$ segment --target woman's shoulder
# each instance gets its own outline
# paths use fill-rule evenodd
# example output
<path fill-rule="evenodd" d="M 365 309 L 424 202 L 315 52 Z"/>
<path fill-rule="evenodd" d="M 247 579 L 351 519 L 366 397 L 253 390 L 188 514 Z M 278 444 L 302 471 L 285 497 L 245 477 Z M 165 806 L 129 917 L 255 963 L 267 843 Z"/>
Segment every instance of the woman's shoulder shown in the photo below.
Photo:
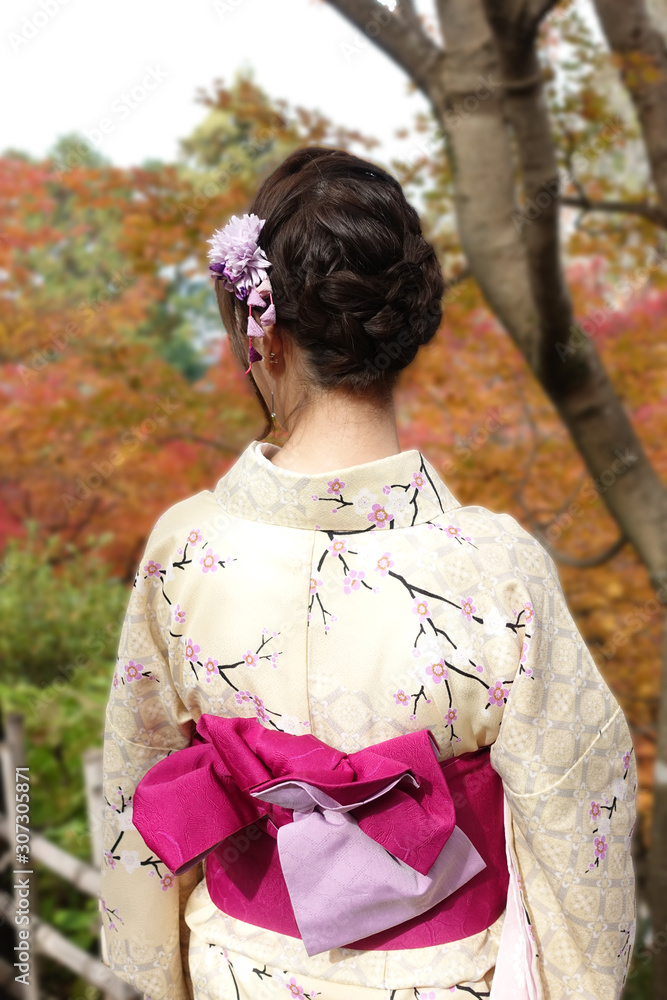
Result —
<path fill-rule="evenodd" d="M 507 512 L 495 511 L 480 505 L 466 505 L 449 512 L 441 523 L 443 528 L 470 545 L 480 560 L 497 564 L 507 563 L 514 575 L 523 579 L 525 583 L 546 584 L 550 590 L 561 585 L 556 565 L 549 551 L 541 540 L 525 528 L 515 516 Z"/>
<path fill-rule="evenodd" d="M 466 505 L 457 508 L 449 512 L 447 516 L 458 520 L 461 524 L 465 523 L 481 537 L 495 538 L 506 542 L 513 540 L 543 551 L 548 555 L 548 551 L 540 540 L 525 528 L 515 516 L 507 512 L 493 510 L 481 505 Z"/>
<path fill-rule="evenodd" d="M 177 501 L 165 510 L 156 520 L 149 534 L 146 545 L 146 550 L 151 552 L 165 549 L 177 543 L 181 546 L 187 543 L 194 544 L 206 538 L 210 538 L 224 526 L 228 518 L 217 502 L 212 490 L 204 490 Z"/>

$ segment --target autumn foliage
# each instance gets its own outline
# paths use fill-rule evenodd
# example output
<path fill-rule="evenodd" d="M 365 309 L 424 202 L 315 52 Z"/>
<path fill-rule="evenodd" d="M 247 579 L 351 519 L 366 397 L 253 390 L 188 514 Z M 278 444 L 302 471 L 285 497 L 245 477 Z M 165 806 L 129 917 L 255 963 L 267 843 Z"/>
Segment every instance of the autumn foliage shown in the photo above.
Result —
<path fill-rule="evenodd" d="M 221 330 L 206 265 L 206 238 L 233 214 L 243 212 L 262 178 L 296 146 L 316 143 L 353 149 L 373 159 L 374 140 L 334 126 L 319 115 L 271 99 L 247 78 L 200 95 L 207 112 L 200 127 L 184 143 L 180 162 L 121 169 L 103 161 L 70 136 L 42 163 L 12 152 L 0 159 L 0 198 L 7 209 L 0 240 L 0 403 L 3 415 L 0 442 L 0 548 L 33 521 L 55 567 L 82 552 L 108 562 L 116 575 L 129 584 L 148 531 L 168 505 L 214 485 L 264 422 L 252 388 L 230 352 Z M 595 556 L 613 544 L 618 532 L 604 505 L 604 492 L 633 459 L 621 455 L 607 482 L 592 482 L 554 410 L 466 273 L 452 215 L 451 184 L 444 153 L 418 153 L 431 124 L 421 117 L 404 135 L 413 155 L 389 165 L 414 199 L 450 280 L 441 330 L 402 377 L 395 397 L 402 448 L 419 448 L 430 458 L 461 503 L 510 512 L 557 553 L 580 560 Z M 667 478 L 664 442 L 667 437 L 666 347 L 659 333 L 667 318 L 666 260 L 648 220 L 625 219 L 595 227 L 571 213 L 566 235 L 569 277 L 579 319 L 585 320 L 655 467 Z M 645 572 L 628 544 L 607 561 L 589 569 L 559 564 L 566 596 L 592 653 L 632 724 L 640 767 L 642 813 L 650 811 L 650 787 L 662 617 Z M 594 56 L 577 84 L 587 112 L 575 119 L 565 86 L 551 94 L 565 166 L 615 118 L 594 86 Z M 625 157 L 634 140 L 629 126 L 588 160 L 592 191 L 601 196 L 623 184 L 623 169 L 601 169 L 605 157 Z"/>

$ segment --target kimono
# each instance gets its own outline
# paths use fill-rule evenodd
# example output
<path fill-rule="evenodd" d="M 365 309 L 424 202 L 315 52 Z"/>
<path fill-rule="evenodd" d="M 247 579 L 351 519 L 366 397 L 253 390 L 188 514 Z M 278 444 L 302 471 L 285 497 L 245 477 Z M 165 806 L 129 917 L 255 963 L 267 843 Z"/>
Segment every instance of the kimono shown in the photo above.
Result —
<path fill-rule="evenodd" d="M 272 464 L 278 446 L 254 440 L 215 486 L 170 506 L 156 522 L 139 563 L 124 620 L 106 713 L 104 740 L 104 859 L 100 900 L 103 962 L 150 1000 L 274 1000 L 285 996 L 331 1000 L 444 1000 L 491 996 L 491 1000 L 618 1000 L 625 982 L 635 936 L 635 883 L 630 846 L 636 814 L 636 761 L 627 721 L 574 624 L 551 555 L 512 516 L 477 506 L 462 507 L 427 458 L 416 448 L 330 473 L 306 474 Z M 358 936 L 314 952 L 272 912 L 270 885 L 253 910 L 227 912 L 211 898 L 210 853 L 176 874 L 149 845 L 133 822 L 133 800 L 151 775 L 185 758 L 210 723 L 277 742 L 307 735 L 346 766 L 381 747 L 429 739 L 441 769 L 486 755 L 501 792 L 501 811 L 492 821 L 505 843 L 503 860 L 487 864 L 487 875 L 505 877 L 506 904 L 456 931 L 430 940 L 424 922 L 435 909 L 360 942 Z M 163 804 L 195 838 L 214 813 L 206 794 L 191 801 L 175 793 Z M 253 871 L 252 824 L 233 842 Z M 328 904 L 314 899 L 311 912 L 321 918 Z"/>

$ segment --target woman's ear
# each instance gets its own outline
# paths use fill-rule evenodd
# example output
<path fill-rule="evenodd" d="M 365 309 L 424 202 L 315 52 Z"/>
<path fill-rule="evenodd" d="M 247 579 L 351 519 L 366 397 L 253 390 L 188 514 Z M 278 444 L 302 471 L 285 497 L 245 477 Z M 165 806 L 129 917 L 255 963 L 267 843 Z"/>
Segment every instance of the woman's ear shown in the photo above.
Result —
<path fill-rule="evenodd" d="M 276 327 L 270 327 L 265 333 L 262 339 L 262 352 L 264 364 L 268 372 L 273 373 L 280 363 L 284 362 L 283 353 L 284 346 L 282 337 Z M 276 355 L 272 364 L 270 356 L 272 352 Z"/>

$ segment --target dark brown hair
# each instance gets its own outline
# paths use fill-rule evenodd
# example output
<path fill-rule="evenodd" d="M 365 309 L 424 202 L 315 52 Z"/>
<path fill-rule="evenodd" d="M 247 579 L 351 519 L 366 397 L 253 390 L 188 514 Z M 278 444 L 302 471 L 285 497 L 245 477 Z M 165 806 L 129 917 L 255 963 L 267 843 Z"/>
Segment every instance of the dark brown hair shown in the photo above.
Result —
<path fill-rule="evenodd" d="M 420 347 L 430 341 L 440 325 L 445 284 L 434 249 L 422 236 L 419 218 L 396 179 L 379 166 L 339 149 L 311 146 L 295 150 L 263 181 L 248 211 L 266 220 L 258 241 L 271 264 L 269 270 L 277 316 L 276 329 L 293 340 L 302 353 L 308 384 L 318 389 L 342 389 L 387 400 L 401 370 L 411 363 Z M 222 319 L 235 357 L 247 368 L 247 305 L 216 281 L 216 293 Z M 274 428 L 269 411 L 250 371 L 250 376 L 267 421 L 261 440 Z"/>

